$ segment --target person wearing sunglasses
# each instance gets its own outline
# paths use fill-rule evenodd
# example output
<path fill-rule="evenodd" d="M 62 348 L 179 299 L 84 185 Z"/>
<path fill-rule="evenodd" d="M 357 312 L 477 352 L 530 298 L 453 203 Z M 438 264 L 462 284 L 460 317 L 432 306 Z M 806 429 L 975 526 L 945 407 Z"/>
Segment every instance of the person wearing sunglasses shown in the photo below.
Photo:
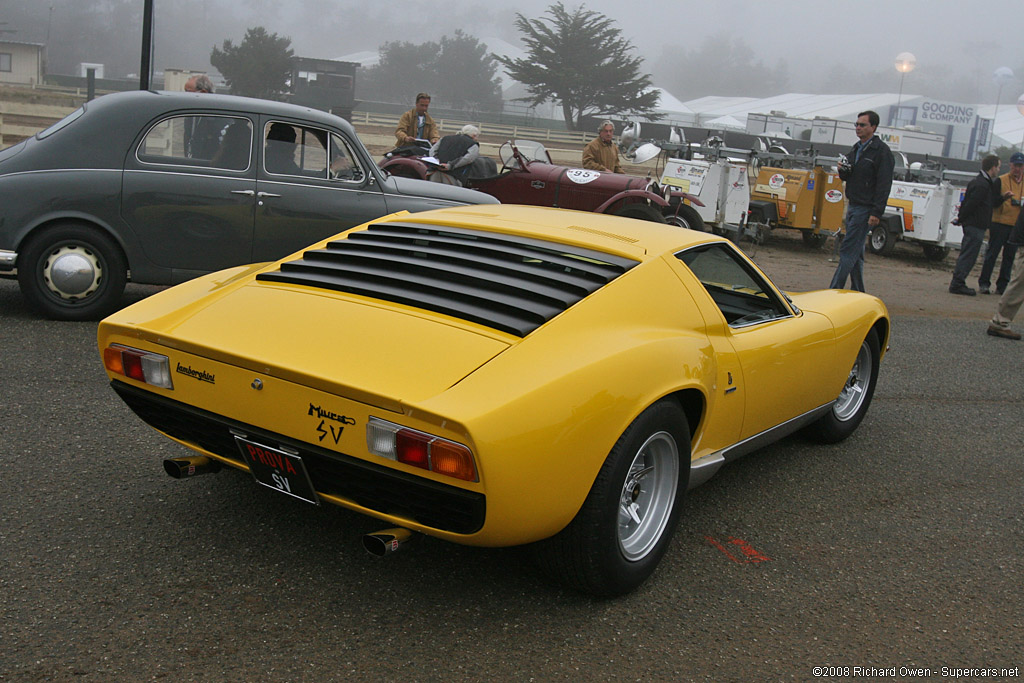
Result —
<path fill-rule="evenodd" d="M 864 292 L 863 270 L 865 242 L 871 229 L 879 224 L 884 214 L 893 178 L 894 158 L 890 148 L 875 134 L 879 121 L 879 114 L 870 110 L 859 113 L 855 125 L 858 141 L 846 156 L 848 163 L 839 165 L 839 176 L 846 184 L 846 195 L 849 203 L 845 220 L 845 235 L 839 248 L 839 263 L 829 286 L 834 289 L 845 289 L 848 277 L 851 289 Z"/>

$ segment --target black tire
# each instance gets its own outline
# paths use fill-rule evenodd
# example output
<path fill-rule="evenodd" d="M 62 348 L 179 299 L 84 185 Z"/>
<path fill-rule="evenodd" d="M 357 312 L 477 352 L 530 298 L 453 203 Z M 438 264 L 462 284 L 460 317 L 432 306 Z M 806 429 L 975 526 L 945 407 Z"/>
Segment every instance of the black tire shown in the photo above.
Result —
<path fill-rule="evenodd" d="M 868 239 L 868 247 L 871 253 L 879 255 L 887 255 L 891 253 L 895 247 L 896 241 L 896 236 L 890 232 L 889 228 L 886 222 L 882 221 L 871 230 Z"/>
<path fill-rule="evenodd" d="M 802 230 L 802 239 L 805 246 L 809 248 L 816 249 L 821 249 L 827 240 L 828 235 L 820 232 L 814 232 L 810 230 Z"/>
<path fill-rule="evenodd" d="M 863 341 L 846 382 L 838 397 L 827 413 L 808 427 L 808 434 L 817 441 L 825 443 L 836 443 L 849 437 L 857 428 L 867 413 L 876 386 L 880 354 L 880 343 L 873 329 Z"/>
<path fill-rule="evenodd" d="M 695 209 L 688 205 L 683 204 L 678 207 L 678 212 L 665 215 L 665 219 L 670 225 L 702 232 L 706 230 L 705 223 Z"/>
<path fill-rule="evenodd" d="M 101 318 L 117 309 L 127 281 L 126 260 L 120 248 L 113 240 L 98 229 L 77 223 L 64 223 L 51 226 L 32 236 L 20 251 L 17 262 L 19 286 L 26 301 L 33 310 L 51 319 L 72 321 L 93 320 Z"/>
<path fill-rule="evenodd" d="M 637 587 L 652 573 L 668 547 L 677 523 L 689 476 L 690 440 L 686 417 L 680 406 L 672 400 L 663 400 L 648 408 L 630 424 L 611 450 L 579 512 L 570 524 L 558 534 L 532 546 L 534 558 L 546 573 L 570 588 L 598 597 L 610 597 L 628 593 Z"/>
<path fill-rule="evenodd" d="M 935 262 L 943 262 L 950 253 L 950 248 L 931 244 L 922 244 L 924 254 L 927 260 Z"/>
<path fill-rule="evenodd" d="M 624 206 L 617 211 L 616 215 L 623 217 L 662 223 L 667 222 L 660 212 L 649 204 L 633 203 Z"/>

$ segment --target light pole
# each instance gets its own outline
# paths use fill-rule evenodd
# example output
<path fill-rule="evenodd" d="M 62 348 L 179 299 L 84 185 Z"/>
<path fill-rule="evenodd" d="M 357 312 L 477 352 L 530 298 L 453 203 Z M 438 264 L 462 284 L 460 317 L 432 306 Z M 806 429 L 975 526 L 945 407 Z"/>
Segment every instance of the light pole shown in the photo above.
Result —
<path fill-rule="evenodd" d="M 996 68 L 993 74 L 993 81 L 998 87 L 995 109 L 992 121 L 992 132 L 990 136 L 990 141 L 988 147 L 991 148 L 991 139 L 994 135 L 995 126 L 998 119 L 998 110 L 1001 99 L 1001 93 L 1004 86 L 1012 82 L 1015 77 L 1012 69 L 1004 66 Z"/>
<path fill-rule="evenodd" d="M 916 58 L 911 52 L 903 52 L 897 55 L 895 62 L 895 68 L 901 74 L 897 108 L 896 119 L 894 122 L 898 128 L 900 117 L 902 92 L 905 75 L 913 70 L 916 66 Z"/>
<path fill-rule="evenodd" d="M 1016 105 L 1018 112 L 1024 117 L 1024 93 L 1018 99 Z M 1024 151 L 1024 135 L 1022 135 L 1022 140 L 1020 148 L 1019 147 L 1020 151 Z"/>

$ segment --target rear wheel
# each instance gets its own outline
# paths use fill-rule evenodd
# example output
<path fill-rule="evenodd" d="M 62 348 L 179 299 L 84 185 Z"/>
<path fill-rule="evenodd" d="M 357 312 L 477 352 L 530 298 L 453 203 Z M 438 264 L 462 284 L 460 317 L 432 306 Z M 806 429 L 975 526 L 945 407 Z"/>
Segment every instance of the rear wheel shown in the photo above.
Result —
<path fill-rule="evenodd" d="M 120 248 L 113 240 L 96 228 L 76 223 L 65 223 L 51 226 L 30 238 L 18 257 L 18 279 L 22 293 L 30 307 L 51 319 L 75 321 L 98 319 L 117 309 L 127 280 L 126 263 Z"/>
<path fill-rule="evenodd" d="M 647 204 L 634 203 L 625 205 L 616 212 L 617 216 L 662 223 L 667 222 L 659 210 Z"/>
<path fill-rule="evenodd" d="M 683 204 L 678 207 L 678 211 L 674 214 L 665 216 L 668 224 L 697 231 L 705 231 L 705 225 L 703 220 L 696 210 L 688 205 Z"/>
<path fill-rule="evenodd" d="M 865 416 L 872 399 L 876 384 L 880 354 L 880 343 L 876 333 L 873 329 L 863 341 L 843 388 L 827 413 L 809 426 L 809 434 L 821 442 L 832 443 L 844 440 L 855 431 Z"/>
<path fill-rule="evenodd" d="M 664 400 L 650 407 L 634 420 L 612 448 L 583 505 L 572 522 L 560 534 L 532 546 L 535 557 L 543 569 L 567 586 L 598 597 L 622 595 L 636 588 L 652 573 L 667 549 L 678 520 L 681 502 L 688 484 L 690 441 L 686 418 L 680 406 L 672 400 Z"/>

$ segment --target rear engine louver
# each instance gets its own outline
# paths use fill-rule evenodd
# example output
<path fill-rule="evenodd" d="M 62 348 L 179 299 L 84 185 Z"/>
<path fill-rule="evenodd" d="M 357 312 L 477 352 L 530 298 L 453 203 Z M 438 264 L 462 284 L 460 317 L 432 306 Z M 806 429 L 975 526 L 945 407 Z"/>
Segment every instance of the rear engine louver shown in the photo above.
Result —
<path fill-rule="evenodd" d="M 383 222 L 327 244 L 326 248 L 305 251 L 301 259 L 282 263 L 279 270 L 257 275 L 257 280 L 309 286 L 346 292 L 438 312 L 520 336 L 524 336 L 636 265 L 637 261 L 596 251 L 542 240 L 467 229 Z"/>

